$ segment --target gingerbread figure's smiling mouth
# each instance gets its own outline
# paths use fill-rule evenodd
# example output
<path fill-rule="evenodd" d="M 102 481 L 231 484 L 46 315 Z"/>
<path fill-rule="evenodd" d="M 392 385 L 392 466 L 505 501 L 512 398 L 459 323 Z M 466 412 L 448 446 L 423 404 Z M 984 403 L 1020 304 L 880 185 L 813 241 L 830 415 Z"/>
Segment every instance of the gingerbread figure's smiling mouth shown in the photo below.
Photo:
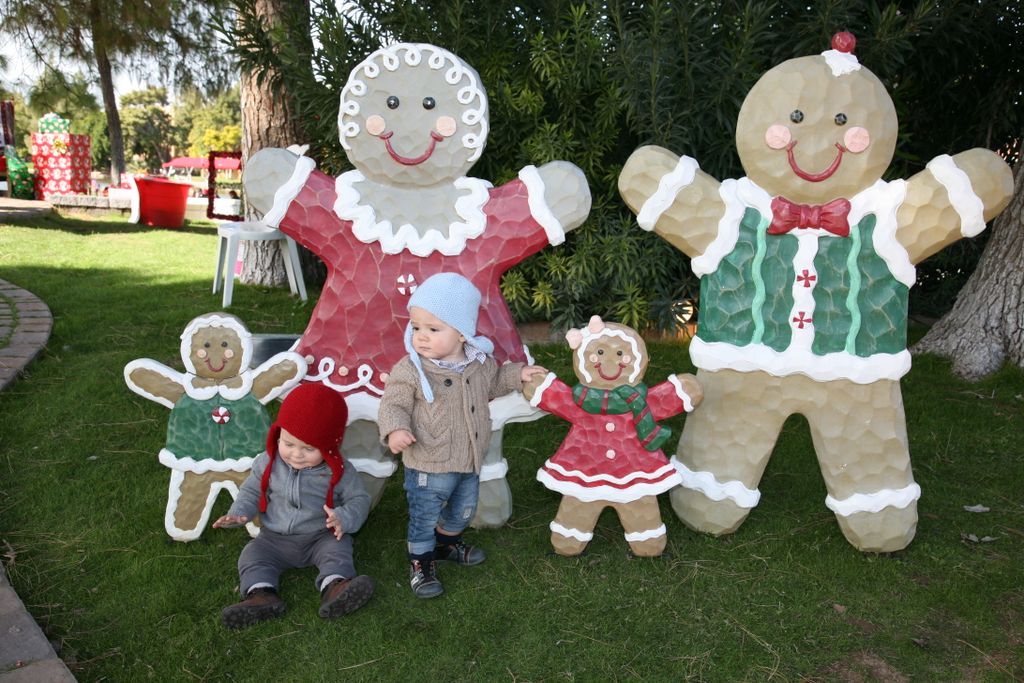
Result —
<path fill-rule="evenodd" d="M 428 159 L 433 153 L 437 143 L 444 139 L 442 135 L 437 132 L 432 130 L 430 133 L 430 142 L 428 147 L 425 152 L 418 156 L 413 158 L 403 156 L 394 150 L 390 141 L 391 137 L 394 135 L 394 131 L 387 131 L 378 136 L 384 141 L 387 152 L 394 160 L 401 164 L 410 166 L 422 163 Z"/>
<path fill-rule="evenodd" d="M 215 373 L 220 372 L 225 368 L 227 361 L 226 357 L 225 359 L 222 359 L 221 363 L 218 367 L 214 368 L 209 358 L 204 361 L 210 371 Z"/>
<path fill-rule="evenodd" d="M 797 162 L 793 151 L 797 143 L 796 139 L 786 147 L 789 165 L 795 174 L 799 177 L 810 182 L 818 182 L 826 180 L 834 174 L 840 165 L 844 154 L 847 150 L 841 143 L 835 143 L 838 152 L 829 166 L 821 172 L 815 173 L 810 173 L 802 169 Z"/>
<path fill-rule="evenodd" d="M 594 366 L 601 378 L 607 381 L 612 381 L 616 380 L 621 376 L 622 372 L 627 366 L 623 364 L 618 364 L 616 373 L 610 376 L 605 374 L 601 363 L 595 363 Z"/>

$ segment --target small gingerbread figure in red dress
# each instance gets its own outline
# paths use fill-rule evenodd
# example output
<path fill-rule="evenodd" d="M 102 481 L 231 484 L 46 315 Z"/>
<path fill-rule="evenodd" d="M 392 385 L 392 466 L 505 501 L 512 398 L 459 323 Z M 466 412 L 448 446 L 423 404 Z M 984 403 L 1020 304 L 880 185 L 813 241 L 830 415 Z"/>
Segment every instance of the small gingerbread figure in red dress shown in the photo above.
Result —
<path fill-rule="evenodd" d="M 694 409 L 702 399 L 702 388 L 692 374 L 670 375 L 667 380 L 649 388 L 642 382 L 649 359 L 644 339 L 633 329 L 623 325 L 604 322 L 594 315 L 585 329 L 568 331 L 566 338 L 574 353 L 574 370 L 579 382 L 572 388 L 549 373 L 530 382 L 523 390 L 531 404 L 571 422 L 571 430 L 557 451 L 539 470 L 536 478 L 548 488 L 564 495 L 555 519 L 550 523 L 552 545 L 558 554 L 572 556 L 580 554 L 592 538 L 597 519 L 605 507 L 615 508 L 634 556 L 660 556 L 666 545 L 666 529 L 661 519 L 657 496 L 682 482 L 661 448 L 671 437 L 671 430 L 657 421 Z"/>
<path fill-rule="evenodd" d="M 463 274 L 483 293 L 478 332 L 495 342 L 494 357 L 500 362 L 530 360 L 500 289 L 500 277 L 510 268 L 549 244 L 561 244 L 567 232 L 584 223 L 592 201 L 584 174 L 566 160 L 522 168 L 517 178 L 497 187 L 466 174 L 483 152 L 488 132 L 488 99 L 477 72 L 455 54 L 433 45 L 400 43 L 378 49 L 353 69 L 340 97 L 339 126 L 342 145 L 355 169 L 335 178 L 316 170 L 314 160 L 277 147 L 261 150 L 248 161 L 243 179 L 248 200 L 273 225 L 315 253 L 325 262 L 328 271 L 321 297 L 295 350 L 311 363 L 307 381 L 319 381 L 345 394 L 350 414 L 344 450 L 376 500 L 395 466 L 393 457 L 379 446 L 375 421 L 388 372 L 403 355 L 408 300 L 420 282 L 441 271 Z M 501 454 L 500 428 L 508 420 L 537 418 L 518 393 L 492 401 L 493 444 L 484 461 L 476 526 L 500 526 L 511 513 L 511 496 L 504 477 L 507 466 Z"/>

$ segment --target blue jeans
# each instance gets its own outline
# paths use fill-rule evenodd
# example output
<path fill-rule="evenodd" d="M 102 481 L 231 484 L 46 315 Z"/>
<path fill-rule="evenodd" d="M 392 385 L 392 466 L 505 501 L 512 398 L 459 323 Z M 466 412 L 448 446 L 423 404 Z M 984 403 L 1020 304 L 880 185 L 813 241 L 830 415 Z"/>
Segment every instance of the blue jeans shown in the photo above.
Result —
<path fill-rule="evenodd" d="M 405 467 L 404 486 L 409 506 L 409 522 L 407 535 L 408 553 L 418 555 L 433 551 L 436 545 L 435 527 L 451 535 L 460 534 L 469 524 L 475 514 L 479 491 L 479 475 L 472 473 L 435 473 L 425 472 Z"/>

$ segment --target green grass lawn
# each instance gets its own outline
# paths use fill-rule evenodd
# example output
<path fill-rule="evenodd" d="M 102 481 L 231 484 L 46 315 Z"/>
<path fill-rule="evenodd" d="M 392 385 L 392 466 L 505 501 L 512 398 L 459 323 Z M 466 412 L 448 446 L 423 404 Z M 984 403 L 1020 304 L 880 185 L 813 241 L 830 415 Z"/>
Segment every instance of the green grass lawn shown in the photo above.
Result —
<path fill-rule="evenodd" d="M 923 489 L 917 537 L 907 550 L 890 555 L 861 554 L 845 541 L 824 501 L 826 495 L 803 418 L 789 420 L 761 483 L 762 502 L 734 535 L 717 539 L 691 532 L 661 500 L 670 543 L 661 559 L 631 559 L 617 519 L 607 510 L 585 555 L 571 560 L 550 553 L 548 526 L 560 499 L 533 479 L 538 467 L 560 442 L 569 426 L 554 417 L 507 427 L 505 443 L 516 510 L 507 528 L 470 533 L 490 556 L 479 568 L 442 567 L 446 595 L 430 602 L 415 599 L 408 588 L 404 547 L 406 507 L 399 481 L 392 482 L 356 540 L 356 566 L 377 580 L 377 594 L 366 608 L 333 623 L 318 619 L 313 569 L 286 574 L 281 589 L 290 609 L 283 619 L 237 633 L 219 624 L 219 609 L 236 600 L 236 559 L 247 538 L 244 530 L 209 530 L 193 544 L 170 542 L 162 527 L 169 471 L 157 462 L 169 411 L 128 391 L 121 370 L 132 358 L 151 357 L 181 370 L 177 339 L 190 318 L 219 309 L 220 297 L 211 293 L 217 235 L 210 224 L 178 230 L 147 229 L 125 223 L 48 218 L 0 227 L 0 275 L 46 300 L 54 315 L 53 337 L 26 375 L 0 393 L 0 542 L 9 579 L 76 675 L 82 681 L 379 681 L 383 680 L 580 681 L 640 680 L 779 681 L 998 681 L 1024 679 L 1024 474 L 1024 373 L 1010 368 L 977 385 L 958 381 L 938 358 L 919 357 L 903 383 L 915 476 Z M 312 308 L 280 290 L 238 285 L 231 310 L 255 332 L 302 332 Z M 692 368 L 684 345 L 652 342 L 651 378 Z M 570 379 L 567 346 L 534 348 L 538 361 Z M 963 510 L 974 503 L 991 508 L 984 514 Z M 213 513 L 228 508 L 224 494 Z"/>

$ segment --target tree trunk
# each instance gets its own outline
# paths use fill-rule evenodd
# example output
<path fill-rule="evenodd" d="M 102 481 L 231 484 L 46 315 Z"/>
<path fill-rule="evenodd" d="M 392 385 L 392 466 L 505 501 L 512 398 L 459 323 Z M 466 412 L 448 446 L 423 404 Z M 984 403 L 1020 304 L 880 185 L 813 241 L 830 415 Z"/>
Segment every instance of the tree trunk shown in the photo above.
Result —
<path fill-rule="evenodd" d="M 112 69 L 106 47 L 102 39 L 103 31 L 98 28 L 100 7 L 93 1 L 90 6 L 93 41 L 93 51 L 100 80 L 101 93 L 107 119 L 110 148 L 111 170 L 111 185 L 118 185 L 126 169 L 125 164 L 122 129 L 114 88 L 112 76 Z"/>
<path fill-rule="evenodd" d="M 271 88 L 272 74 L 263 74 L 262 82 L 258 82 L 255 73 L 243 72 L 241 79 L 242 143 L 243 166 L 251 155 L 265 147 L 286 147 L 307 142 L 290 95 L 286 92 L 276 92 Z M 287 283 L 286 272 L 278 243 L 247 242 L 241 276 L 242 282 L 267 286 L 279 286 Z M 295 13 L 304 9 L 305 22 L 287 22 L 290 38 L 298 42 L 312 45 L 309 30 L 309 2 L 295 3 L 290 0 L 256 0 L 256 10 L 267 29 L 281 25 L 284 12 Z M 326 269 L 317 257 L 300 245 L 300 258 L 307 283 L 324 281 Z M 246 219 L 255 219 L 252 209 L 246 206 Z"/>
<path fill-rule="evenodd" d="M 1015 190 L 1010 205 L 995 219 L 991 236 L 974 272 L 961 291 L 953 308 L 929 330 L 927 334 L 911 349 L 913 353 L 932 353 L 951 359 L 953 372 L 963 378 L 975 381 L 999 370 L 1006 361 L 1024 368 L 1024 251 L 1024 172 L 1019 160 L 1015 167 Z"/>

